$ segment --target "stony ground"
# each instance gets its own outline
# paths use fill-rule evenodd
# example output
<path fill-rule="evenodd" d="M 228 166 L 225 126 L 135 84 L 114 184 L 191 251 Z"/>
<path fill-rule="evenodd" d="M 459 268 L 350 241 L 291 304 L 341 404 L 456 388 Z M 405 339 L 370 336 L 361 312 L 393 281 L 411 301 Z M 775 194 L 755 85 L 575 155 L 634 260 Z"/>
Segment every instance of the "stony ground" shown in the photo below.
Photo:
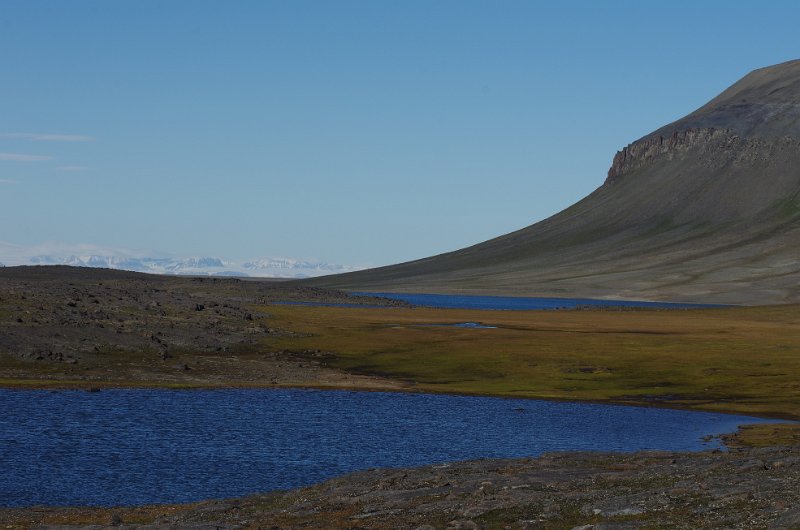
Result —
<path fill-rule="evenodd" d="M 347 475 L 309 488 L 231 500 L 211 501 L 181 506 L 158 506 L 128 509 L 70 509 L 0 510 L 0 522 L 7 528 L 54 528 L 77 527 L 234 529 L 238 528 L 425 529 L 636 529 L 640 528 L 729 529 L 761 528 L 780 529 L 800 528 L 800 446 L 695 453 L 644 452 L 632 454 L 555 453 L 537 459 L 485 460 L 429 466 L 411 469 L 371 470 Z"/>
<path fill-rule="evenodd" d="M 294 385 L 396 388 L 400 385 L 375 378 L 348 374 L 325 367 L 325 351 L 271 349 L 268 340 L 296 335 L 271 323 L 267 305 L 276 302 L 313 302 L 382 305 L 400 305 L 393 300 L 351 296 L 335 290 L 291 287 L 282 282 L 254 281 L 230 278 L 154 276 L 120 271 L 63 267 L 0 267 L 0 383 L 16 386 L 109 386 L 235 386 Z"/>

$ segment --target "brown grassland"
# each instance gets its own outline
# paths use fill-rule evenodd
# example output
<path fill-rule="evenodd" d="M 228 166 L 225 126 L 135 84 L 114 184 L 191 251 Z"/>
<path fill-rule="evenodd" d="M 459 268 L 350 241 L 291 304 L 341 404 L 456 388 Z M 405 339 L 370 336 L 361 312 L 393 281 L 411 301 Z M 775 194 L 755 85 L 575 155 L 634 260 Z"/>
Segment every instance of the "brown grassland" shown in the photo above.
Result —
<path fill-rule="evenodd" d="M 272 348 L 317 349 L 332 353 L 330 366 L 361 374 L 380 375 L 404 381 L 420 391 L 553 399 L 606 401 L 732 412 L 796 419 L 800 416 L 800 305 L 681 310 L 483 311 L 415 308 L 381 309 L 275 306 L 268 308 L 275 324 L 308 336 L 275 339 Z M 430 325 L 477 321 L 497 328 L 479 329 Z"/>
<path fill-rule="evenodd" d="M 5 356 L 0 364 L 0 385 L 7 387 L 133 387 L 308 386 L 388 389 L 566 400 L 586 400 L 742 413 L 800 420 L 800 305 L 675 310 L 490 311 L 422 308 L 362 308 L 260 305 L 251 309 L 264 315 L 270 326 L 292 332 L 264 336 L 258 342 L 225 354 L 180 352 L 170 362 L 154 362 L 150 355 L 119 352 L 84 357 L 78 365 L 21 361 Z M 269 378 L 267 368 L 277 360 L 272 352 L 278 352 L 310 377 L 294 380 Z M 349 382 L 313 380 L 325 372 L 317 369 L 331 368 L 350 376 Z M 478 321 L 495 329 L 462 328 L 443 325 Z M 174 370 L 173 361 L 190 365 L 191 371 Z"/>

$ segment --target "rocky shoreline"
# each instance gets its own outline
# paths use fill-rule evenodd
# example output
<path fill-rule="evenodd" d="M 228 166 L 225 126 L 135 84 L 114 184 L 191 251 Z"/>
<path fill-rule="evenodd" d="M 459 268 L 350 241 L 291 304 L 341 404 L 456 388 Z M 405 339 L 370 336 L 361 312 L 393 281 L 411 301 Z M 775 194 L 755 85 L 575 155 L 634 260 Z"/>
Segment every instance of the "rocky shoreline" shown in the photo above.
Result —
<path fill-rule="evenodd" d="M 698 453 L 645 452 L 631 453 L 553 453 L 535 459 L 487 460 L 439 464 L 409 469 L 378 469 L 353 473 L 306 488 L 229 500 L 212 500 L 188 505 L 101 509 L 70 508 L 0 509 L 0 523 L 9 528 L 152 528 L 236 529 L 243 528 L 420 529 L 596 529 L 678 528 L 695 529 L 738 528 L 800 529 L 800 446 L 705 451 Z"/>

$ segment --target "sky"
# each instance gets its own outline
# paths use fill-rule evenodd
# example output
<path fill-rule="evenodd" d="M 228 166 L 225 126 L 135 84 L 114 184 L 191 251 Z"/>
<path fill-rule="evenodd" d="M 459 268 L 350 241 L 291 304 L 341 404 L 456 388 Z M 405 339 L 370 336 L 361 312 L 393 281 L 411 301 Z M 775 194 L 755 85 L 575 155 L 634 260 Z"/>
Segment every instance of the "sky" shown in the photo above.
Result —
<path fill-rule="evenodd" d="M 92 245 L 241 259 L 275 255 L 373 267 L 461 248 L 534 223 L 572 204 L 601 185 L 616 150 L 697 108 L 751 70 L 800 57 L 800 2 L 692 1 L 654 2 L 409 0 L 316 1 L 0 0 L 0 241 L 13 245 Z"/>

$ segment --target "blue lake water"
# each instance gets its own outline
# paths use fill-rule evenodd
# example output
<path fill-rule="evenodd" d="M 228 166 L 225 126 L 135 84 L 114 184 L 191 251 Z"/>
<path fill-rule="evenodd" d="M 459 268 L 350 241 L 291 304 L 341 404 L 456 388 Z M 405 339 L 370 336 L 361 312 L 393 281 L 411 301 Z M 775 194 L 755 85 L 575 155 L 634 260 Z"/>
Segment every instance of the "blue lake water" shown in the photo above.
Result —
<path fill-rule="evenodd" d="M 649 449 L 696 451 L 717 446 L 717 441 L 703 442 L 702 436 L 731 432 L 740 424 L 765 421 L 741 416 L 636 407 L 442 395 L 303 390 L 297 389 L 259 390 L 246 389 L 177 391 L 120 389 L 97 392 L 0 390 L 0 506 L 56 505 L 120 505 L 185 502 L 209 498 L 222 498 L 307 485 L 350 471 L 376 467 L 410 466 L 483 457 L 517 457 L 538 455 L 545 451 L 576 450 L 627 451 Z"/>
<path fill-rule="evenodd" d="M 474 329 L 496 329 L 496 326 L 489 325 L 478 322 L 463 322 L 459 323 L 435 324 L 417 324 L 416 327 L 452 327 Z"/>
<path fill-rule="evenodd" d="M 379 296 L 405 301 L 413 305 L 438 308 L 473 309 L 494 310 L 529 310 L 552 309 L 570 309 L 582 306 L 626 307 L 659 308 L 669 308 L 673 309 L 688 308 L 701 308 L 724 307 L 720 305 L 704 304 L 691 304 L 667 302 L 658 302 L 623 300 L 610 300 L 567 298 L 545 298 L 489 296 L 406 293 L 367 292 L 355 292 L 356 295 Z"/>
<path fill-rule="evenodd" d="M 269 304 L 276 305 L 305 306 L 316 307 L 331 307 L 354 308 L 389 308 L 389 306 L 373 304 L 340 303 L 324 302 L 300 301 L 273 301 Z"/>

